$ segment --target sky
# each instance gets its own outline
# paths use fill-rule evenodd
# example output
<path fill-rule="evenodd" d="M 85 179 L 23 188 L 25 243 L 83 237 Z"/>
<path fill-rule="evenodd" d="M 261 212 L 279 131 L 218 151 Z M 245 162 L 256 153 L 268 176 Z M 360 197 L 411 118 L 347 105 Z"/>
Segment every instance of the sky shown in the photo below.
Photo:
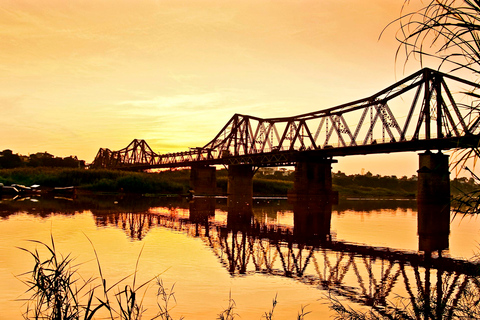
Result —
<path fill-rule="evenodd" d="M 394 37 L 399 25 L 390 26 L 379 39 L 384 27 L 400 16 L 402 0 L 158 0 L 0 0 L 0 149 L 11 149 L 14 153 L 27 154 L 46 151 L 60 157 L 75 155 L 89 163 L 101 147 L 118 150 L 126 146 L 134 139 L 144 139 L 158 153 L 182 151 L 207 144 L 235 113 L 266 117 L 290 116 L 319 110 L 367 97 L 419 69 L 420 65 L 412 61 L 404 70 L 403 61 L 394 59 L 398 44 Z M 418 158 L 414 152 L 395 155 L 340 157 L 333 168 L 350 174 L 370 171 L 374 174 L 408 176 L 416 174 Z"/>

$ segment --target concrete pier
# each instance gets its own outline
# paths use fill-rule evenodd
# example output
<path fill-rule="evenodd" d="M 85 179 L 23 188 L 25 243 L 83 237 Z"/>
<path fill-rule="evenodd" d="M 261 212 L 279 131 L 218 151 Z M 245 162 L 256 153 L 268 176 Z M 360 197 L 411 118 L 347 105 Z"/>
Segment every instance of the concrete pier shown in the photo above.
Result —
<path fill-rule="evenodd" d="M 295 168 L 295 173 L 294 188 L 289 193 L 289 200 L 304 202 L 304 201 L 311 202 L 318 200 L 325 203 L 338 203 L 338 193 L 332 190 L 332 183 L 331 164 L 336 162 L 336 160 L 328 159 L 315 160 L 317 161 L 305 160 L 297 161 Z"/>
<path fill-rule="evenodd" d="M 216 168 L 211 166 L 192 166 L 190 174 L 190 187 L 194 190 L 195 194 L 200 195 L 213 195 L 217 193 L 216 172 Z"/>
<path fill-rule="evenodd" d="M 248 198 L 253 196 L 253 177 L 254 173 L 252 165 L 230 165 L 228 168 L 228 182 L 227 191 L 228 195 L 234 195 L 240 197 L 244 197 Z"/>
<path fill-rule="evenodd" d="M 426 253 L 436 252 L 436 251 L 440 252 L 449 248 L 450 216 L 450 209 L 444 205 L 428 204 L 418 205 L 417 227 L 419 244 L 417 249 Z"/>
<path fill-rule="evenodd" d="M 228 199 L 228 213 L 227 224 L 228 228 L 236 230 L 248 229 L 251 225 L 251 221 L 253 214 L 252 208 L 253 196 L 253 177 L 254 173 L 252 165 L 230 165 L 228 168 L 228 183 L 227 187 Z"/>
<path fill-rule="evenodd" d="M 417 196 L 418 213 L 417 222 L 417 227 L 419 239 L 419 251 L 430 252 L 445 250 L 449 248 L 448 238 L 450 230 L 450 199 L 449 156 L 441 153 L 432 153 L 428 151 L 419 155 L 418 185 Z"/>

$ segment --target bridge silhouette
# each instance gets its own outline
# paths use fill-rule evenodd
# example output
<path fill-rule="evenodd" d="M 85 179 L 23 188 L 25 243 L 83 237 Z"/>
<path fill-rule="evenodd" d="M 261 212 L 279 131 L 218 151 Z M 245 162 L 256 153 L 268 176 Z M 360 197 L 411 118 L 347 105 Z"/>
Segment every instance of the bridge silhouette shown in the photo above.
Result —
<path fill-rule="evenodd" d="M 191 187 L 199 194 L 216 194 L 215 165 L 228 166 L 228 226 L 210 225 L 208 216 L 199 212 L 211 212 L 207 200 L 206 209 L 190 208 L 190 217 L 185 221 L 159 215 L 129 215 L 112 217 L 114 223 L 119 222 L 140 238 L 148 226 L 158 224 L 188 230 L 204 237 L 231 273 L 266 272 L 275 275 L 295 277 L 307 283 L 334 289 L 338 294 L 351 300 L 385 309 L 386 302 L 395 286 L 407 293 L 416 313 L 423 303 L 429 318 L 432 313 L 440 314 L 445 311 L 450 315 L 455 311 L 441 309 L 448 304 L 455 308 L 464 288 L 471 287 L 478 292 L 477 266 L 447 258 L 434 259 L 414 253 L 398 252 L 335 241 L 330 236 L 330 223 L 332 196 L 331 164 L 337 161 L 334 157 L 397 152 L 420 151 L 417 191 L 419 250 L 425 252 L 441 251 L 448 247 L 448 235 L 450 231 L 450 200 L 449 157 L 441 152 L 445 150 L 478 147 L 480 140 L 480 110 L 476 91 L 480 86 L 473 82 L 426 68 L 419 71 L 369 97 L 327 109 L 291 117 L 265 118 L 235 114 L 212 140 L 202 147 L 191 148 L 187 151 L 162 154 L 154 152 L 144 140 L 134 140 L 127 147 L 117 151 L 100 148 L 90 168 L 111 168 L 125 170 L 144 170 L 158 168 L 191 167 Z M 272 230 L 250 227 L 251 215 L 242 208 L 252 208 L 254 167 L 295 165 L 295 181 L 291 196 L 295 214 L 303 221 L 292 231 Z M 343 283 L 347 277 L 357 279 L 358 283 L 352 285 Z M 436 286 L 431 283 L 431 272 L 436 273 Z M 435 310 L 430 310 L 430 300 L 438 302 Z M 305 239 L 312 231 L 313 225 L 316 238 Z M 376 258 L 381 260 L 381 268 L 374 266 Z M 420 279 L 420 269 L 424 270 L 425 280 Z M 374 277 L 374 269 L 381 274 Z"/>
<path fill-rule="evenodd" d="M 229 165 L 248 164 L 256 166 L 277 166 L 294 164 L 301 158 L 330 158 L 340 156 L 427 150 L 446 150 L 454 148 L 467 148 L 477 146 L 479 141 L 480 123 L 479 110 L 475 104 L 473 91 L 480 86 L 470 81 L 429 69 L 425 68 L 369 97 L 327 109 L 290 117 L 270 118 L 261 118 L 247 115 L 235 114 L 212 140 L 202 147 L 193 147 L 187 151 L 161 154 L 153 151 L 146 141 L 134 139 L 126 148 L 116 151 L 101 147 L 91 165 L 92 168 L 112 168 L 128 170 L 143 170 L 157 168 L 185 167 L 203 165 Z"/>

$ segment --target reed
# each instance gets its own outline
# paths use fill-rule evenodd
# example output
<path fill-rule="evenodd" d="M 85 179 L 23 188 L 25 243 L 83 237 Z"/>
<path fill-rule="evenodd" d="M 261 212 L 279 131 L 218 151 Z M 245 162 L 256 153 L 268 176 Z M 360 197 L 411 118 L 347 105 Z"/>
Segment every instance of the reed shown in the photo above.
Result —
<path fill-rule="evenodd" d="M 218 320 L 233 320 L 238 314 L 234 312 L 236 305 L 235 301 L 233 300 L 231 296 L 231 292 L 229 293 L 228 306 L 218 314 Z"/>
<path fill-rule="evenodd" d="M 107 285 L 107 280 L 103 275 L 99 258 L 93 246 L 99 273 L 99 277 L 83 278 L 78 271 L 81 264 L 76 264 L 70 254 L 65 257 L 57 252 L 53 236 L 50 244 L 34 240 L 32 242 L 39 245 L 47 250 L 48 258 L 42 258 L 39 249 L 30 250 L 25 248 L 18 248 L 32 255 L 34 262 L 33 270 L 18 276 L 22 282 L 28 286 L 26 293 L 30 295 L 25 301 L 25 311 L 23 315 L 24 319 L 46 320 L 91 320 L 101 312 L 106 313 L 106 317 L 102 314 L 102 319 L 140 320 L 146 309 L 143 305 L 143 299 L 147 291 L 148 286 L 154 282 L 157 286 L 158 313 L 152 319 L 174 320 L 170 313 L 172 307 L 170 302 L 174 297 L 173 290 L 165 289 L 159 275 L 145 282 L 138 285 L 137 280 L 138 265 L 141 253 L 138 256 L 134 272 L 110 286 Z M 125 283 L 128 278 L 132 278 L 132 283 Z M 24 280 L 20 278 L 28 277 Z"/>
<path fill-rule="evenodd" d="M 55 244 L 52 236 L 50 245 L 37 241 L 32 241 L 46 248 L 51 255 L 43 261 L 37 248 L 33 251 L 23 248 L 19 248 L 30 254 L 34 260 L 34 266 L 32 271 L 21 275 L 22 276 L 29 275 L 29 279 L 22 281 L 29 287 L 27 293 L 31 294 L 30 298 L 26 300 L 25 312 L 23 315 L 25 319 L 66 319 L 92 319 L 93 315 L 105 305 L 101 303 L 94 305 L 94 295 L 96 287 L 93 285 L 94 279 L 90 278 L 86 279 L 77 276 L 77 269 L 78 265 L 73 265 L 73 259 L 68 255 L 64 257 L 56 252 Z"/>
<path fill-rule="evenodd" d="M 327 297 L 330 309 L 336 312 L 335 319 L 358 320 L 399 319 L 405 320 L 428 319 L 480 319 L 479 277 L 475 276 L 460 283 L 458 275 L 451 273 L 447 274 L 443 274 L 441 288 L 433 287 L 429 290 L 420 293 L 415 297 L 403 298 L 405 297 L 397 297 L 392 301 L 374 302 L 369 306 L 354 307 L 344 304 L 333 295 L 328 295 Z M 448 287 L 448 291 L 442 291 Z M 441 295 L 437 295 L 440 291 Z"/>
<path fill-rule="evenodd" d="M 34 260 L 33 270 L 16 276 L 29 288 L 25 291 L 28 296 L 24 301 L 24 308 L 23 317 L 27 320 L 88 320 L 99 319 L 122 320 L 137 320 L 144 319 L 146 309 L 143 302 L 148 290 L 152 285 L 156 286 L 157 309 L 156 314 L 148 319 L 175 320 L 172 311 L 177 304 L 174 291 L 174 285 L 170 288 L 165 287 L 159 274 L 140 284 L 137 283 L 138 267 L 143 248 L 138 255 L 134 272 L 111 285 L 104 276 L 99 256 L 91 240 L 87 238 L 92 246 L 98 271 L 98 277 L 83 278 L 78 270 L 82 264 L 76 263 L 70 254 L 64 256 L 57 251 L 53 236 L 50 236 L 50 244 L 35 240 L 29 241 L 42 248 L 29 249 L 25 248 L 18 248 L 28 253 Z M 227 306 L 216 317 L 220 320 L 232 320 L 240 316 L 235 312 L 236 304 L 230 293 Z M 272 320 L 274 311 L 277 304 L 277 296 L 275 296 L 270 310 L 262 316 L 268 320 Z M 303 305 L 297 319 L 302 320 L 308 313 Z M 46 258 L 40 253 L 46 250 Z M 131 283 L 127 283 L 127 279 L 131 279 Z M 180 315 L 179 320 L 185 319 Z"/>

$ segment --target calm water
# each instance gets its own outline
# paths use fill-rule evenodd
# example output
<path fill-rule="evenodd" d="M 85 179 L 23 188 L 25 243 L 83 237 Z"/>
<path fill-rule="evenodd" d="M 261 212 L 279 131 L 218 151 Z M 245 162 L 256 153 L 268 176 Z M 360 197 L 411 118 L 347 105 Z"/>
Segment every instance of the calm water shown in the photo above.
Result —
<path fill-rule="evenodd" d="M 400 295 L 412 301 L 420 295 L 435 291 L 440 281 L 454 293 L 461 284 L 467 285 L 471 275 L 461 260 L 471 259 L 480 249 L 480 220 L 474 217 L 451 217 L 449 236 L 442 230 L 433 230 L 428 236 L 417 234 L 417 210 L 414 201 L 344 201 L 332 208 L 307 205 L 299 206 L 277 199 L 254 199 L 252 203 L 222 199 L 197 198 L 193 201 L 175 198 L 102 198 L 69 199 L 1 199 L 0 208 L 0 319 L 21 319 L 23 291 L 27 288 L 14 276 L 30 270 L 33 264 L 32 257 L 17 248 L 42 249 L 27 239 L 48 242 L 52 233 L 58 251 L 66 255 L 71 253 L 80 264 L 79 271 L 84 277 L 99 276 L 90 239 L 97 251 L 105 278 L 111 284 L 134 272 L 140 252 L 138 284 L 160 273 L 165 287 L 173 287 L 177 304 L 172 312 L 176 319 L 183 315 L 187 319 L 214 319 L 228 304 L 229 294 L 236 303 L 236 312 L 244 319 L 260 319 L 270 308 L 276 295 L 278 303 L 274 313 L 276 319 L 295 319 L 302 306 L 311 313 L 305 319 L 327 318 L 332 315 L 326 297 L 330 291 L 355 308 L 370 304 L 381 305 Z M 431 246 L 449 247 L 429 260 L 418 254 L 420 240 Z M 147 316 L 155 313 L 156 289 L 153 285 L 146 293 Z M 455 283 L 447 278 L 453 273 L 459 276 Z"/>

